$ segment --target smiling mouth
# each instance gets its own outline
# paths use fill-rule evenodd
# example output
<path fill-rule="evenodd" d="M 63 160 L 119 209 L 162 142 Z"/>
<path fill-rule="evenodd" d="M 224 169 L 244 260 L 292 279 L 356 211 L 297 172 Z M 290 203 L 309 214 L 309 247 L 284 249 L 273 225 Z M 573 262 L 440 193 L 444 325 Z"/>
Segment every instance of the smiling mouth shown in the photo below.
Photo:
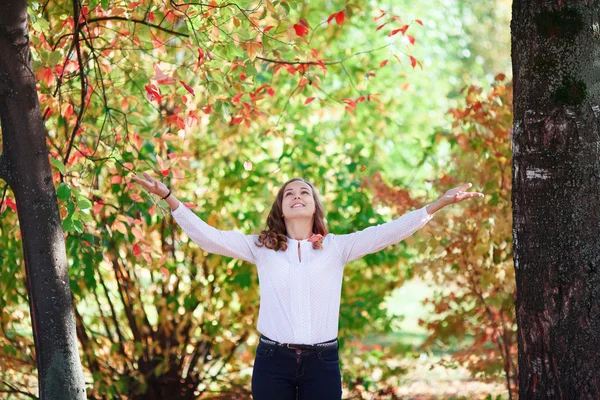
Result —
<path fill-rule="evenodd" d="M 306 206 L 302 205 L 296 205 L 294 206 L 290 207 L 292 208 L 303 208 Z"/>

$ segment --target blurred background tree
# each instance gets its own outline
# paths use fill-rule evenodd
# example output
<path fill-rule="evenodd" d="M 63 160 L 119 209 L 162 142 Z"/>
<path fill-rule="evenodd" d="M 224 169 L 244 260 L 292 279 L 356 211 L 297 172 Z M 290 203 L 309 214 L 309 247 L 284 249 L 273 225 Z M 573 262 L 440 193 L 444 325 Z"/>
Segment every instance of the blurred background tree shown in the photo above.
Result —
<path fill-rule="evenodd" d="M 204 220 L 221 229 L 235 229 L 248 234 L 261 231 L 278 186 L 293 175 L 313 181 L 325 201 L 331 231 L 342 234 L 380 223 L 433 199 L 450 183 L 445 175 L 471 180 L 479 190 L 497 190 L 504 174 L 491 166 L 500 153 L 507 159 L 504 139 L 486 139 L 491 125 L 471 115 L 457 115 L 461 106 L 471 108 L 478 91 L 460 89 L 470 84 L 495 85 L 489 105 L 480 111 L 492 119 L 499 115 L 498 130 L 507 125 L 509 85 L 493 79 L 500 70 L 509 74 L 509 2 L 499 0 L 485 5 L 473 1 L 381 2 L 371 5 L 347 2 L 278 2 L 192 3 L 94 0 L 87 2 L 30 2 L 32 49 L 63 224 L 65 233 L 80 345 L 91 398 L 156 398 L 178 392 L 183 398 L 248 397 L 258 303 L 257 278 L 253 265 L 206 253 L 190 242 L 169 217 L 167 205 L 138 190 L 129 178 L 132 172 L 154 171 Z M 460 207 L 406 243 L 369 256 L 346 267 L 340 325 L 345 392 L 348 397 L 390 395 L 402 384 L 402 359 L 413 355 L 413 349 L 400 343 L 390 347 L 350 346 L 349 341 L 365 342 L 366 334 L 389 335 L 401 327 L 399 316 L 388 310 L 390 295 L 415 275 L 460 280 L 444 269 L 453 258 L 439 254 L 440 247 L 452 245 L 439 236 L 447 229 L 449 237 L 463 242 L 482 214 L 470 214 Z M 0 301 L 2 317 L 0 389 L 30 391 L 36 386 L 33 347 L 13 198 L 9 189 L 0 200 Z M 478 206 L 495 215 L 498 237 L 488 236 L 486 244 L 472 249 L 471 262 L 481 268 L 505 270 L 511 249 L 504 247 L 496 258 L 489 259 L 490 246 L 502 246 L 510 187 Z M 495 343 L 496 330 L 483 343 L 495 346 L 483 378 L 502 377 L 502 355 Z M 485 294 L 500 295 L 495 306 L 508 319 L 508 288 L 492 293 L 494 283 L 485 283 Z M 433 320 L 427 328 L 445 344 L 451 336 L 462 337 L 459 330 L 442 332 Z M 475 311 L 463 317 L 464 333 L 478 338 L 472 318 L 484 318 Z M 495 186 L 483 186 L 484 172 L 475 179 L 472 167 L 476 162 L 486 167 Z M 429 271 L 419 253 L 433 257 L 438 267 Z M 464 132 L 461 124 L 486 126 L 482 132 Z M 468 341 L 455 346 L 468 353 Z"/>

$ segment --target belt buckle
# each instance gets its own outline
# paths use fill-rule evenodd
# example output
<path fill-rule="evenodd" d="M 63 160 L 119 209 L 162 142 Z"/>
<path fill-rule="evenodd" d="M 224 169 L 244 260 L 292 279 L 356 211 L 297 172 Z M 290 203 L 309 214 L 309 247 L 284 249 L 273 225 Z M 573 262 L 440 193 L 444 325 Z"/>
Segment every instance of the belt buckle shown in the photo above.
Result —
<path fill-rule="evenodd" d="M 286 346 L 288 349 L 302 350 L 302 349 L 295 347 L 290 347 L 290 343 L 287 343 Z"/>

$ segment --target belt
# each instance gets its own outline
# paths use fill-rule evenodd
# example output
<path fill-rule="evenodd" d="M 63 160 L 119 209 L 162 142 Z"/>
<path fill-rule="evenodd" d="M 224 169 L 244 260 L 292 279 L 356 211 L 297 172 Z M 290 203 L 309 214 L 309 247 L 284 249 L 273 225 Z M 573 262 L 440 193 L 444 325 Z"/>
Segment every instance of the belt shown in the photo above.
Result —
<path fill-rule="evenodd" d="M 337 346 L 337 339 L 329 342 L 315 344 L 313 345 L 301 344 L 281 343 L 267 338 L 261 335 L 260 341 L 271 345 L 275 345 L 283 347 L 286 347 L 290 349 L 296 349 L 315 350 Z"/>

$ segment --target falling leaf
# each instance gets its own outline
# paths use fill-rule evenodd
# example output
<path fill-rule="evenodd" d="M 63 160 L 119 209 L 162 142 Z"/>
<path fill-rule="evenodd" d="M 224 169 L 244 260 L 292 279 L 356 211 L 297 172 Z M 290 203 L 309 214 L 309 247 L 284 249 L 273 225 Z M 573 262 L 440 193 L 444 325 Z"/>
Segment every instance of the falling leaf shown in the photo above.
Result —
<path fill-rule="evenodd" d="M 310 97 L 306 99 L 304 103 L 306 105 L 312 102 L 315 98 L 316 97 Z"/>

